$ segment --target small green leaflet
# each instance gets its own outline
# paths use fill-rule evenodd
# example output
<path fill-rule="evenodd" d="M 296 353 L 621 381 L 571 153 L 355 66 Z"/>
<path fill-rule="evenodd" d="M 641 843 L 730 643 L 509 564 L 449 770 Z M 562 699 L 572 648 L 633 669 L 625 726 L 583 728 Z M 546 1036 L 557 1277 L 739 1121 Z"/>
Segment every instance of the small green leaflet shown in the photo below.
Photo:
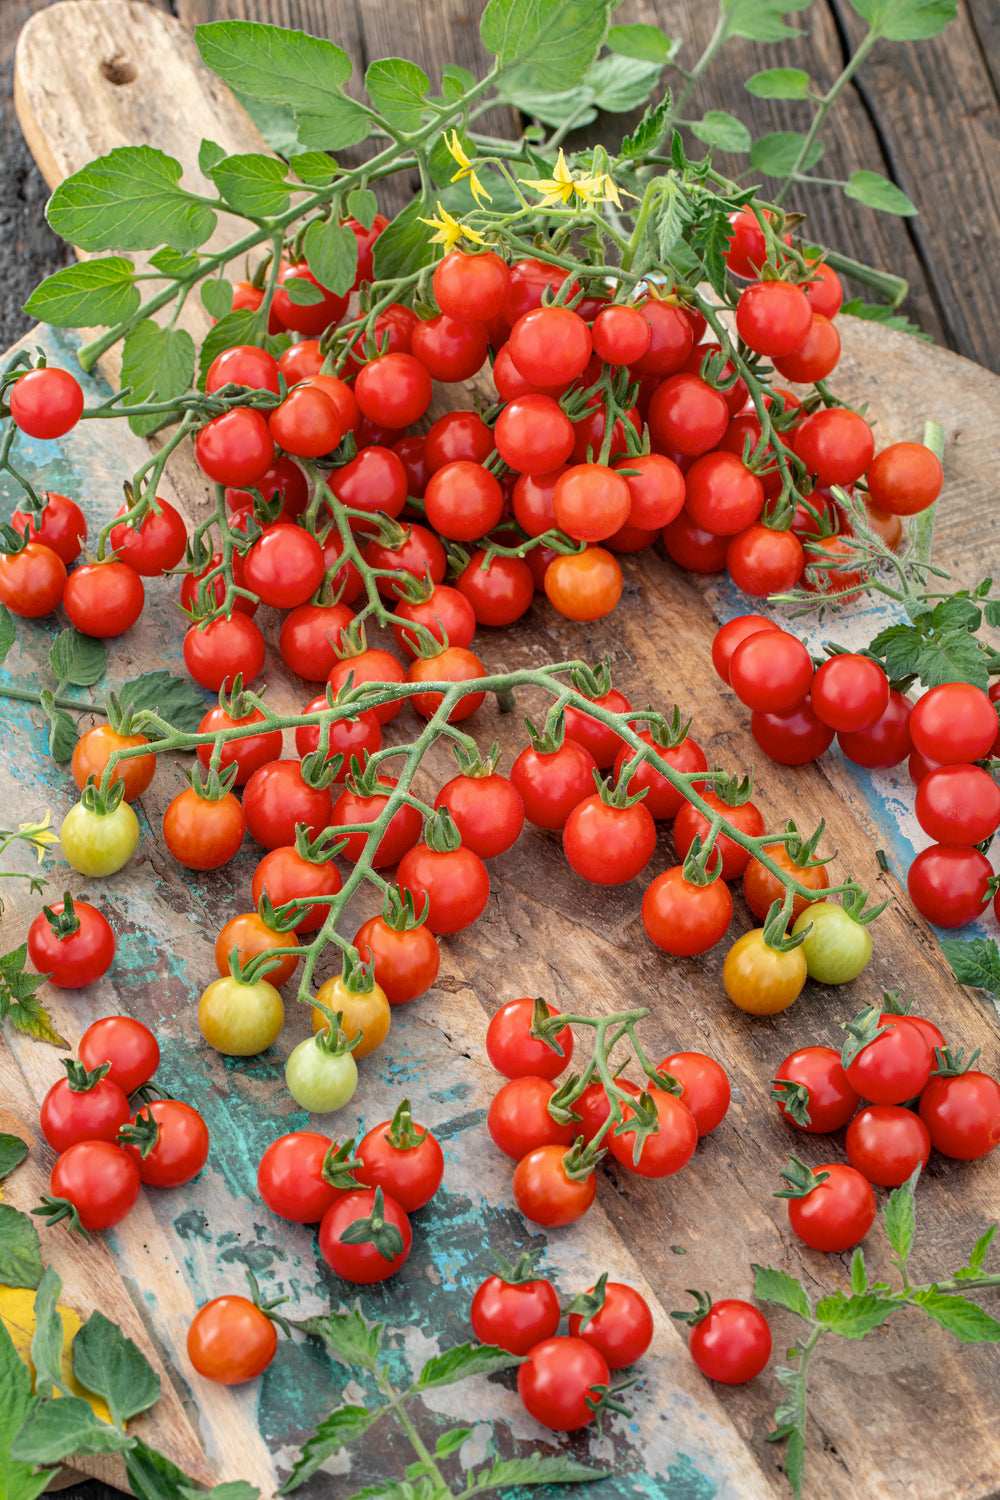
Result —
<path fill-rule="evenodd" d="M 56 327 L 79 326 L 91 327 L 110 326 L 131 317 L 141 305 L 140 293 L 133 280 L 134 268 L 129 260 L 116 256 L 87 260 L 64 268 L 45 279 L 33 292 L 24 306 L 24 312 Z"/>
<path fill-rule="evenodd" d="M 789 176 L 793 170 L 808 171 L 821 159 L 824 150 L 822 142 L 814 140 L 802 161 L 798 162 L 799 154 L 807 138 L 798 132 L 776 132 L 761 137 L 750 149 L 750 163 L 752 168 L 767 175 L 780 178 Z"/>
<path fill-rule="evenodd" d="M 289 1493 L 314 1474 L 321 1464 L 356 1438 L 364 1434 L 380 1414 L 379 1409 L 371 1412 L 357 1405 L 346 1405 L 334 1411 L 319 1424 L 316 1431 L 303 1446 L 296 1459 L 290 1475 L 281 1488 L 281 1493 Z"/>
<path fill-rule="evenodd" d="M 233 89 L 235 97 L 247 112 L 267 147 L 277 154 L 287 159 L 301 152 L 303 148 L 299 138 L 295 116 L 291 107 L 262 101 Z"/>
<path fill-rule="evenodd" d="M 152 1405 L 160 1396 L 160 1379 L 136 1345 L 99 1311 L 94 1311 L 74 1338 L 72 1349 L 74 1376 L 88 1389 L 105 1398 L 115 1424 L 123 1427 L 128 1420 Z"/>
<path fill-rule="evenodd" d="M 969 1264 L 955 1273 L 955 1278 L 960 1280 L 967 1279 L 973 1280 L 985 1274 L 982 1269 L 991 1246 L 1000 1226 L 996 1222 L 977 1240 L 970 1257 Z"/>
<path fill-rule="evenodd" d="M 435 1454 L 439 1457 L 445 1457 L 458 1450 L 468 1438 L 472 1436 L 473 1428 L 455 1428 L 441 1434 L 437 1439 L 435 1446 Z"/>
<path fill-rule="evenodd" d="M 312 151 L 295 154 L 289 160 L 289 169 L 303 182 L 312 186 L 325 186 L 332 182 L 337 174 L 337 165 L 334 159 L 326 153 L 318 151 Z"/>
<path fill-rule="evenodd" d="M 841 304 L 840 315 L 852 316 L 868 321 L 873 321 L 908 334 L 926 342 L 933 342 L 933 338 L 909 318 L 886 305 L 865 303 L 862 298 L 854 298 Z"/>
<path fill-rule="evenodd" d="M 422 1390 L 446 1386 L 474 1374 L 489 1374 L 499 1370 L 513 1368 L 524 1362 L 522 1358 L 490 1345 L 476 1345 L 464 1343 L 426 1361 L 417 1382 L 418 1388 Z"/>
<path fill-rule="evenodd" d="M 175 728 L 194 733 L 204 716 L 206 701 L 204 696 L 191 682 L 182 680 L 164 670 L 146 674 L 123 684 L 116 692 L 122 707 L 137 711 L 147 709 L 158 713 Z"/>
<path fill-rule="evenodd" d="M 526 1457 L 508 1460 L 496 1459 L 490 1468 L 479 1471 L 473 1477 L 478 1488 L 490 1489 L 523 1484 L 588 1483 L 609 1477 L 609 1471 L 592 1468 L 566 1456 L 544 1457 L 536 1452 Z"/>
<path fill-rule="evenodd" d="M 798 68 L 776 68 L 759 72 L 747 79 L 744 85 L 748 92 L 757 97 L 764 98 L 795 99 L 808 99 L 810 84 L 809 74 Z"/>
<path fill-rule="evenodd" d="M 0 664 L 4 661 L 16 639 L 16 629 L 13 618 L 6 606 L 0 603 Z"/>
<path fill-rule="evenodd" d="M 199 168 L 206 177 L 210 176 L 214 167 L 224 160 L 227 154 L 226 150 L 211 139 L 203 139 L 199 148 L 198 159 Z"/>
<path fill-rule="evenodd" d="M 662 70 L 662 64 L 612 55 L 600 59 L 588 68 L 582 81 L 583 86 L 593 91 L 593 103 L 600 109 L 620 114 L 645 106 Z"/>
<path fill-rule="evenodd" d="M 578 81 L 596 57 L 606 34 L 612 0 L 522 0 L 489 0 L 481 18 L 480 33 L 483 44 L 504 68 L 523 61 L 529 62 L 539 86 L 557 92 L 566 90 Z"/>
<path fill-rule="evenodd" d="M 122 352 L 122 383 L 133 388 L 127 404 L 133 405 L 151 401 L 169 401 L 187 391 L 192 383 L 195 367 L 195 346 L 191 335 L 184 329 L 161 328 L 153 319 L 146 319 L 133 327 L 126 336 Z M 132 415 L 129 419 L 130 428 L 139 435 L 147 435 L 169 422 L 169 414 Z"/>
<path fill-rule="evenodd" d="M 103 641 L 82 634 L 72 626 L 60 632 L 55 638 L 49 651 L 49 664 L 61 690 L 65 685 L 92 686 L 104 675 L 106 667 L 106 650 Z"/>
<path fill-rule="evenodd" d="M 49 1472 L 34 1473 L 34 1462 L 18 1463 L 10 1457 L 10 1445 L 35 1403 L 31 1393 L 31 1377 L 27 1366 L 18 1355 L 6 1326 L 0 1321 L 0 1391 L 4 1392 L 0 1405 L 0 1489 L 7 1500 L 34 1500 L 46 1487 L 52 1478 Z"/>
<path fill-rule="evenodd" d="M 711 110 L 701 120 L 691 125 L 690 130 L 698 139 L 723 151 L 733 153 L 740 153 L 750 151 L 752 138 L 748 129 L 735 117 L 723 111 Z"/>
<path fill-rule="evenodd" d="M 688 198 L 674 179 L 667 179 L 667 185 L 660 206 L 656 212 L 654 224 L 660 259 L 668 264 L 672 252 L 680 240 L 686 225 L 691 222 L 692 212 Z"/>
<path fill-rule="evenodd" d="M 290 190 L 286 180 L 286 166 L 281 160 L 261 154 L 250 153 L 226 158 L 213 168 L 211 174 L 216 186 L 228 205 L 239 214 L 254 220 L 268 220 L 284 214 L 290 206 Z"/>
<path fill-rule="evenodd" d="M 219 320 L 208 332 L 202 342 L 199 354 L 199 385 L 203 388 L 209 367 L 217 355 L 236 344 L 253 342 L 257 320 L 253 309 L 241 308 L 231 311 Z"/>
<path fill-rule="evenodd" d="M 1000 947 L 995 939 L 974 938 L 966 940 L 958 939 L 941 939 L 941 947 L 958 983 L 985 990 L 993 994 L 1000 993 Z"/>
<path fill-rule="evenodd" d="M 428 228 L 420 219 L 433 217 L 437 210 L 425 199 L 418 197 L 405 207 L 376 239 L 373 252 L 375 279 L 380 280 L 406 275 L 428 265 L 436 258 L 438 246 L 429 243 Z"/>
<path fill-rule="evenodd" d="M 816 1319 L 833 1332 L 848 1339 L 863 1339 L 868 1332 L 884 1323 L 900 1304 L 892 1300 L 879 1297 L 870 1293 L 848 1297 L 838 1290 L 817 1302 L 815 1313 Z"/>
<path fill-rule="evenodd" d="M 70 760 L 78 740 L 76 723 L 68 711 L 55 705 L 53 694 L 48 690 L 44 690 L 39 694 L 41 706 L 49 722 L 48 745 L 51 756 L 57 764 L 65 764 Z"/>
<path fill-rule="evenodd" d="M 167 1457 L 138 1438 L 129 1439 L 131 1445 L 126 1452 L 125 1462 L 129 1487 L 138 1500 L 177 1500 L 182 1487 L 190 1486 L 190 1479 Z"/>
<path fill-rule="evenodd" d="M 346 204 L 348 213 L 356 219 L 365 230 L 370 229 L 374 221 L 374 217 L 378 211 L 378 201 L 373 191 L 366 188 L 354 188 L 347 196 Z"/>
<path fill-rule="evenodd" d="M 313 274 L 322 285 L 339 297 L 350 293 L 357 272 L 358 252 L 358 239 L 350 228 L 332 218 L 325 221 L 317 220 L 308 226 L 303 243 L 305 257 Z M 293 285 L 298 278 L 291 278 L 289 285 Z"/>
<path fill-rule="evenodd" d="M 664 98 L 656 105 L 648 108 L 632 133 L 624 137 L 621 144 L 621 156 L 630 159 L 640 159 L 654 151 L 662 139 L 666 126 L 666 122 L 672 110 L 672 96 L 668 89 Z"/>
<path fill-rule="evenodd" d="M 66 1049 L 69 1044 L 53 1028 L 48 1012 L 37 997 L 36 991 L 45 981 L 44 977 L 25 970 L 28 945 L 22 944 L 18 948 L 0 956 L 0 1023 L 7 1021 L 24 1033 Z"/>
<path fill-rule="evenodd" d="M 391 125 L 403 133 L 418 129 L 421 123 L 426 100 L 430 92 L 430 82 L 423 70 L 411 61 L 394 57 L 375 60 L 369 66 L 365 75 L 365 86 L 373 105 Z"/>
<path fill-rule="evenodd" d="M 894 41 L 922 40 L 938 35 L 957 15 L 957 0 L 851 0 L 852 7 L 869 25 L 876 34 Z"/>
<path fill-rule="evenodd" d="M 230 1481 L 217 1484 L 207 1491 L 188 1485 L 180 1485 L 178 1492 L 184 1500 L 258 1500 L 260 1493 L 258 1488 L 245 1481 Z"/>
<path fill-rule="evenodd" d="M 1000 1343 L 1000 1323 L 976 1304 L 958 1295 L 942 1293 L 932 1287 L 917 1291 L 913 1299 L 929 1316 L 965 1343 L 975 1343 L 979 1342 Z"/>
<path fill-rule="evenodd" d="M 87 1400 L 70 1395 L 40 1403 L 32 1413 L 11 1444 L 12 1455 L 21 1461 L 39 1464 L 55 1464 L 72 1454 L 93 1454 L 128 1452 L 139 1440 L 127 1436 L 98 1418 Z"/>
<path fill-rule="evenodd" d="M 355 1303 L 351 1311 L 313 1317 L 293 1324 L 308 1335 L 321 1339 L 334 1358 L 346 1365 L 357 1365 L 374 1372 L 384 1333 L 384 1324 L 377 1323 L 369 1326 L 361 1314 L 359 1304 Z"/>
<path fill-rule="evenodd" d="M 562 126 L 572 119 L 577 126 L 593 123 L 597 116 L 591 92 L 583 82 L 570 90 L 554 92 L 538 84 L 530 68 L 526 64 L 507 73 L 499 84 L 499 97 L 533 119 L 551 126 Z"/>
<path fill-rule="evenodd" d="M 852 1257 L 850 1274 L 852 1294 L 859 1295 L 865 1293 L 868 1288 L 868 1280 L 863 1251 L 858 1247 L 854 1252 Z"/>
<path fill-rule="evenodd" d="M 673 59 L 680 49 L 681 43 L 670 39 L 657 25 L 638 24 L 611 26 L 607 36 L 607 46 L 613 52 L 626 57 L 656 64 L 661 68 Z"/>
<path fill-rule="evenodd" d="M 228 280 L 214 277 L 201 283 L 200 293 L 202 302 L 211 316 L 218 321 L 231 312 L 233 301 L 233 286 Z"/>
<path fill-rule="evenodd" d="M 211 236 L 216 224 L 216 212 L 180 187 L 181 164 L 158 149 L 145 145 L 116 148 L 59 184 L 49 201 L 46 215 L 53 230 L 81 250 L 147 250 L 161 246 L 165 241 L 179 251 L 198 248 Z"/>
<path fill-rule="evenodd" d="M 893 1190 L 882 1210 L 884 1230 L 903 1270 L 912 1248 L 915 1232 L 915 1205 L 914 1190 L 919 1170 L 905 1184 Z"/>
<path fill-rule="evenodd" d="M 783 19 L 785 15 L 795 13 L 808 7 L 809 0 L 721 0 L 720 10 L 725 19 L 725 38 L 737 37 L 764 42 L 776 42 L 802 34 L 801 30 L 787 25 Z"/>
<path fill-rule="evenodd" d="M 196 251 L 183 254 L 168 245 L 163 247 L 150 257 L 150 264 L 172 279 L 185 279 L 197 270 L 202 260 Z"/>
<path fill-rule="evenodd" d="M 18 1137 L 7 1133 L 0 1133 L 0 1181 L 7 1176 L 24 1160 L 28 1153 L 27 1143 Z"/>
<path fill-rule="evenodd" d="M 283 287 L 285 293 L 293 304 L 303 306 L 318 305 L 324 301 L 324 294 L 322 289 L 303 277 L 296 276 L 288 278 Z"/>
<path fill-rule="evenodd" d="M 908 196 L 882 175 L 871 171 L 854 171 L 843 188 L 844 195 L 869 207 L 898 216 L 913 216 L 919 212 Z"/>
<path fill-rule="evenodd" d="M 31 1342 L 31 1360 L 35 1370 L 35 1391 L 38 1396 L 49 1397 L 56 1390 L 67 1396 L 69 1392 L 63 1378 L 62 1362 L 64 1339 L 64 1330 L 56 1304 L 62 1289 L 62 1280 L 51 1265 L 46 1267 L 36 1292 L 34 1303 L 35 1325 Z"/>
<path fill-rule="evenodd" d="M 755 1274 L 754 1295 L 758 1300 L 769 1302 L 787 1309 L 804 1318 L 810 1318 L 812 1314 L 811 1305 L 804 1289 L 797 1279 L 782 1271 L 753 1263 L 752 1268 Z"/>
<path fill-rule="evenodd" d="M 34 1223 L 29 1216 L 6 1204 L 0 1203 L 0 1285 L 18 1288 L 36 1289 L 40 1284 L 43 1273 L 38 1233 Z"/>
<path fill-rule="evenodd" d="M 372 124 L 366 110 L 344 93 L 342 86 L 352 74 L 349 55 L 331 42 L 297 31 L 260 23 L 233 20 L 204 24 L 195 28 L 195 39 L 205 64 L 236 91 L 270 104 L 282 106 L 293 100 L 301 146 L 335 150 L 357 144 L 368 136 Z"/>

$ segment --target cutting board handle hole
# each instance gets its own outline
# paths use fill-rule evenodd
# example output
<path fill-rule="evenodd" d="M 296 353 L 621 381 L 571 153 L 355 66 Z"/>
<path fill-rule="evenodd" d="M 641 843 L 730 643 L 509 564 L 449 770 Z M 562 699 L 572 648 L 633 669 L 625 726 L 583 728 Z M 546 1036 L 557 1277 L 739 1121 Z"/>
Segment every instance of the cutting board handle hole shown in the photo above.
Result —
<path fill-rule="evenodd" d="M 138 71 L 134 64 L 121 54 L 117 54 L 110 59 L 101 63 L 100 68 L 103 75 L 112 85 L 121 86 L 133 83 L 138 75 Z"/>

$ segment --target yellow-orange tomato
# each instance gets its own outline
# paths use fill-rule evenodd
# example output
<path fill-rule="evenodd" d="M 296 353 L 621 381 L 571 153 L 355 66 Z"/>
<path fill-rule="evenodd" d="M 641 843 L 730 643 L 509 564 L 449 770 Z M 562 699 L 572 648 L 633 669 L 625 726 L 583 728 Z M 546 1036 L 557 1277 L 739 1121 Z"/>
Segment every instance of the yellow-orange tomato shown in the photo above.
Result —
<path fill-rule="evenodd" d="M 225 976 L 230 973 L 229 956 L 233 948 L 237 948 L 240 964 L 244 964 L 261 953 L 296 946 L 297 940 L 295 932 L 280 933 L 268 926 L 256 912 L 239 914 L 226 923 L 216 939 L 214 954 L 219 975 Z M 299 961 L 299 955 L 290 955 L 262 976 L 273 986 L 281 986 L 291 977 Z"/>
<path fill-rule="evenodd" d="M 603 547 L 591 546 L 581 553 L 556 556 L 549 565 L 544 576 L 544 591 L 555 609 L 566 618 L 578 621 L 588 621 L 602 618 L 613 610 L 621 597 L 623 582 L 622 570 L 615 557 Z"/>
<path fill-rule="evenodd" d="M 248 986 L 229 976 L 217 979 L 205 989 L 199 1001 L 198 1024 L 204 1038 L 215 1050 L 229 1056 L 253 1056 L 263 1051 L 275 1042 L 281 1030 L 284 1018 L 284 1006 L 279 992 L 264 979 Z"/>
<path fill-rule="evenodd" d="M 756 859 L 751 859 L 744 875 L 743 887 L 745 898 L 750 909 L 760 922 L 765 922 L 771 903 L 784 897 L 784 889 L 779 880 Z M 764 851 L 777 865 L 800 883 L 817 892 L 825 891 L 830 884 L 826 865 L 798 865 L 790 856 L 784 844 L 764 845 Z M 793 920 L 811 903 L 809 898 L 795 895 L 793 899 Z"/>
<path fill-rule="evenodd" d="M 781 1012 L 793 1003 L 800 993 L 807 977 L 806 961 L 801 945 L 783 952 L 771 948 L 764 942 L 763 929 L 754 929 L 739 938 L 727 954 L 723 969 L 723 982 L 727 993 L 735 1005 L 752 1015 L 771 1015 Z"/>
<path fill-rule="evenodd" d="M 104 724 L 90 729 L 78 741 L 73 751 L 71 763 L 72 774 L 79 789 L 84 789 L 90 776 L 96 776 L 99 781 L 113 752 L 148 744 L 148 737 L 138 734 L 124 736 L 117 733 L 110 725 Z M 149 786 L 156 768 L 156 755 L 148 754 L 129 758 L 116 764 L 112 780 L 124 782 L 124 799 L 129 802 L 140 796 Z"/>
<path fill-rule="evenodd" d="M 349 1043 L 361 1032 L 362 1039 L 353 1050 L 355 1058 L 367 1056 L 384 1042 L 390 1030 L 391 1012 L 388 999 L 383 989 L 376 983 L 369 992 L 353 992 L 346 987 L 342 978 L 338 976 L 325 982 L 317 993 L 317 1000 L 335 1013 L 343 1013 L 342 1028 Z M 312 1011 L 313 1031 L 318 1032 L 330 1024 L 324 1010 L 314 1007 Z"/>

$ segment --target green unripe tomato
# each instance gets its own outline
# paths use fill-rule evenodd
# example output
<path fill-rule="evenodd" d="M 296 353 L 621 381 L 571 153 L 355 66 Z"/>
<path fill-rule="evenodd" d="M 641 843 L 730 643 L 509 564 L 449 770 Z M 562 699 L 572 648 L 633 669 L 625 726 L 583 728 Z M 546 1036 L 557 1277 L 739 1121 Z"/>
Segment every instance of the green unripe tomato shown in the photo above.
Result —
<path fill-rule="evenodd" d="M 857 921 L 840 906 L 825 901 L 808 906 L 795 921 L 792 930 L 796 935 L 811 923 L 813 928 L 801 945 L 810 978 L 825 984 L 842 984 L 854 979 L 866 968 L 873 954 L 873 940 L 868 926 Z"/>
<path fill-rule="evenodd" d="M 282 998 L 273 985 L 263 979 L 251 984 L 244 983 L 229 975 L 215 981 L 206 988 L 199 1001 L 198 1023 L 205 1040 L 216 1050 L 228 1056 L 253 1056 L 271 1046 L 276 1040 L 283 1026 L 284 1010 Z"/>
<path fill-rule="evenodd" d="M 299 1043 L 293 1050 L 288 1059 L 285 1072 L 286 1084 L 295 1101 L 301 1108 L 313 1113 L 328 1113 L 340 1109 L 350 1100 L 356 1090 L 358 1079 L 357 1067 L 352 1053 L 348 1051 L 332 1054 L 323 1047 L 322 1033 L 317 1037 L 311 1037 Z"/>
<path fill-rule="evenodd" d="M 72 868 L 87 876 L 106 876 L 119 870 L 128 862 L 137 847 L 140 832 L 137 816 L 128 802 L 122 801 L 112 811 L 105 813 L 92 811 L 79 802 L 68 811 L 60 827 L 60 843 L 64 857 Z"/>

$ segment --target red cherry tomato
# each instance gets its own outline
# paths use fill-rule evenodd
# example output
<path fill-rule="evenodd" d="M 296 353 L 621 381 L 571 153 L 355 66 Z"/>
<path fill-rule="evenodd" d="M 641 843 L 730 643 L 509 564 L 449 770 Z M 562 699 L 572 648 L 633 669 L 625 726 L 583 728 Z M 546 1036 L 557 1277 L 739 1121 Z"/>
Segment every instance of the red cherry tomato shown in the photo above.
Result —
<path fill-rule="evenodd" d="M 738 1299 L 724 1299 L 712 1304 L 706 1316 L 695 1324 L 691 1333 L 689 1347 L 694 1362 L 707 1378 L 724 1384 L 742 1384 L 756 1377 L 765 1367 L 770 1357 L 772 1345 L 770 1328 L 763 1314 L 753 1305 Z"/>
<path fill-rule="evenodd" d="M 658 1071 L 676 1077 L 683 1087 L 682 1100 L 694 1117 L 699 1137 L 709 1133 L 720 1124 L 728 1110 L 731 1097 L 731 1088 L 728 1076 L 720 1064 L 714 1059 L 698 1052 L 677 1052 L 666 1057 L 658 1066 Z"/>
<path fill-rule="evenodd" d="M 29 372 L 17 379 L 8 391 L 7 398 L 13 420 L 17 427 L 30 437 L 46 440 L 63 436 L 76 426 L 84 407 L 84 396 L 80 384 L 70 372 L 57 367 L 46 366 Z"/>

